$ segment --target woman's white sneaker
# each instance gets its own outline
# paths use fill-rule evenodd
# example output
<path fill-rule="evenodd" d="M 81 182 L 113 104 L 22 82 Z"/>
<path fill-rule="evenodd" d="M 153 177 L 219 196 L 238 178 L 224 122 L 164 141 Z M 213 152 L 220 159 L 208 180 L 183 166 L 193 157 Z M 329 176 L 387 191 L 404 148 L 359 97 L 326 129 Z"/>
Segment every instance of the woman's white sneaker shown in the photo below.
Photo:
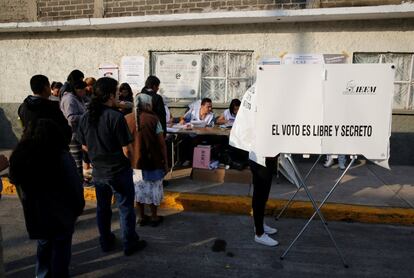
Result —
<path fill-rule="evenodd" d="M 268 225 L 264 224 L 263 223 L 264 233 L 265 233 L 269 235 L 271 235 L 276 233 L 279 231 L 275 228 L 269 227 Z"/>
<path fill-rule="evenodd" d="M 255 242 L 268 246 L 273 247 L 273 246 L 277 246 L 279 244 L 278 241 L 275 240 L 271 238 L 265 233 L 264 233 L 260 236 L 255 235 Z"/>

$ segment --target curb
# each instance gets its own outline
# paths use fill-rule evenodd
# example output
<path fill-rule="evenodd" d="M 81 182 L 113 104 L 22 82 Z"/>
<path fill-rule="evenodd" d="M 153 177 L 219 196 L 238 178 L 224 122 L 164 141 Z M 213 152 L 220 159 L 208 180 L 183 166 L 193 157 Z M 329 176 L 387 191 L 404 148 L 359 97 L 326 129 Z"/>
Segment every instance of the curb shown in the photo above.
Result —
<path fill-rule="evenodd" d="M 164 199 L 161 208 L 172 209 L 182 211 L 188 211 L 209 212 L 233 214 L 247 214 L 251 215 L 251 197 L 243 196 L 219 195 L 215 195 L 191 193 L 185 193 L 164 191 Z M 414 209 L 406 208 L 380 207 L 342 204 L 330 203 L 326 203 L 322 209 L 326 219 L 330 221 L 339 221 L 369 223 L 410 225 L 414 225 Z M 311 202 L 301 201 L 294 201 L 282 217 L 297 218 L 309 218 L 314 212 Z M 267 203 L 266 215 L 276 215 L 288 200 L 270 199 Z M 11 195 L 16 195 L 16 188 L 5 178 L 3 178 L 3 190 L 2 194 Z M 85 201 L 96 201 L 95 189 L 91 188 L 84 188 Z"/>

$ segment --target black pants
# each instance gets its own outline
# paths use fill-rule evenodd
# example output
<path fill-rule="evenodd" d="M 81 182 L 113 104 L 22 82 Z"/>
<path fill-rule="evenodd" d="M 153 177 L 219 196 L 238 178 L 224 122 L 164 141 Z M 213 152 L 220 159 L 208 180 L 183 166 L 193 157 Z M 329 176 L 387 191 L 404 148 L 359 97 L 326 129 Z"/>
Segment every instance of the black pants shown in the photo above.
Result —
<path fill-rule="evenodd" d="M 266 204 L 269 196 L 272 180 L 273 171 L 276 167 L 276 158 L 266 158 L 266 167 L 263 166 L 249 159 L 250 170 L 251 169 L 253 177 L 253 192 L 252 205 L 254 221 L 257 236 L 258 235 L 262 235 L 264 232 L 263 228 L 264 220 L 264 216 Z"/>

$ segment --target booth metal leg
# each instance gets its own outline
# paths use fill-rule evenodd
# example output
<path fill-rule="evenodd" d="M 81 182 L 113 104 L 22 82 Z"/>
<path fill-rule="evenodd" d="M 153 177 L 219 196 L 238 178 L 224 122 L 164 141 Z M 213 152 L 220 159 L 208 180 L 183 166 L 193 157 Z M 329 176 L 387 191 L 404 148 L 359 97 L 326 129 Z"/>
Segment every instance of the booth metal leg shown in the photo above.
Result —
<path fill-rule="evenodd" d="M 289 246 L 285 252 L 284 252 L 280 258 L 283 260 L 287 255 L 290 250 L 296 242 L 301 236 L 307 228 L 317 213 L 322 221 L 322 223 L 330 238 L 333 243 L 335 248 L 343 263 L 344 267 L 348 267 L 343 255 L 339 248 L 328 227 L 323 215 L 320 210 L 324 204 L 332 194 L 342 179 L 353 164 L 356 160 L 356 156 L 353 157 L 350 163 L 342 174 L 322 201 L 319 206 L 317 206 L 312 196 L 302 178 L 297 168 L 292 159 L 288 155 L 287 159 L 291 162 L 296 174 L 300 180 L 301 184 L 305 190 L 314 207 L 315 211 L 311 217 L 307 222 L 299 233 Z"/>
<path fill-rule="evenodd" d="M 174 137 L 171 143 L 172 147 L 171 163 L 171 167 L 170 172 L 172 177 L 172 173 L 174 169 L 179 161 L 179 146 L 181 142 L 179 139 L 179 135 L 178 134 L 174 134 Z M 178 150 L 176 151 L 175 152 L 175 147 Z M 175 156 L 176 154 L 176 158 L 175 160 Z"/>
<path fill-rule="evenodd" d="M 171 141 L 171 167 L 170 172 L 172 177 L 172 173 L 175 165 L 175 157 L 174 159 L 175 151 L 175 145 L 174 143 L 175 139 L 174 137 Z"/>
<path fill-rule="evenodd" d="M 287 203 L 284 206 L 280 212 L 275 218 L 275 220 L 279 220 L 282 215 L 284 212 L 289 206 L 296 196 L 298 192 L 299 192 L 302 187 L 301 183 L 300 185 L 295 192 L 291 197 Z M 305 182 L 310 175 L 312 171 L 313 171 L 317 164 L 320 160 L 322 156 L 323 155 L 319 155 L 317 159 L 310 169 L 306 175 L 304 179 Z"/>

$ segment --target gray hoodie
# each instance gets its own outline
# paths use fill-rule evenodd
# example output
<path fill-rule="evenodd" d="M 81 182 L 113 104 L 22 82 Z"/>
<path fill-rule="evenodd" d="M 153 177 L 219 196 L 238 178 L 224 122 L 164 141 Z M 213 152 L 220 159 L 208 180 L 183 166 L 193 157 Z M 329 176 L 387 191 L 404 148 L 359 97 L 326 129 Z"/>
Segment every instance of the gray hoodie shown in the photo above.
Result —
<path fill-rule="evenodd" d="M 85 110 L 85 105 L 82 99 L 70 92 L 64 92 L 62 98 L 60 102 L 60 108 L 68 121 L 69 124 L 72 128 L 72 139 L 73 139 L 81 116 L 85 113 L 86 109 Z"/>

